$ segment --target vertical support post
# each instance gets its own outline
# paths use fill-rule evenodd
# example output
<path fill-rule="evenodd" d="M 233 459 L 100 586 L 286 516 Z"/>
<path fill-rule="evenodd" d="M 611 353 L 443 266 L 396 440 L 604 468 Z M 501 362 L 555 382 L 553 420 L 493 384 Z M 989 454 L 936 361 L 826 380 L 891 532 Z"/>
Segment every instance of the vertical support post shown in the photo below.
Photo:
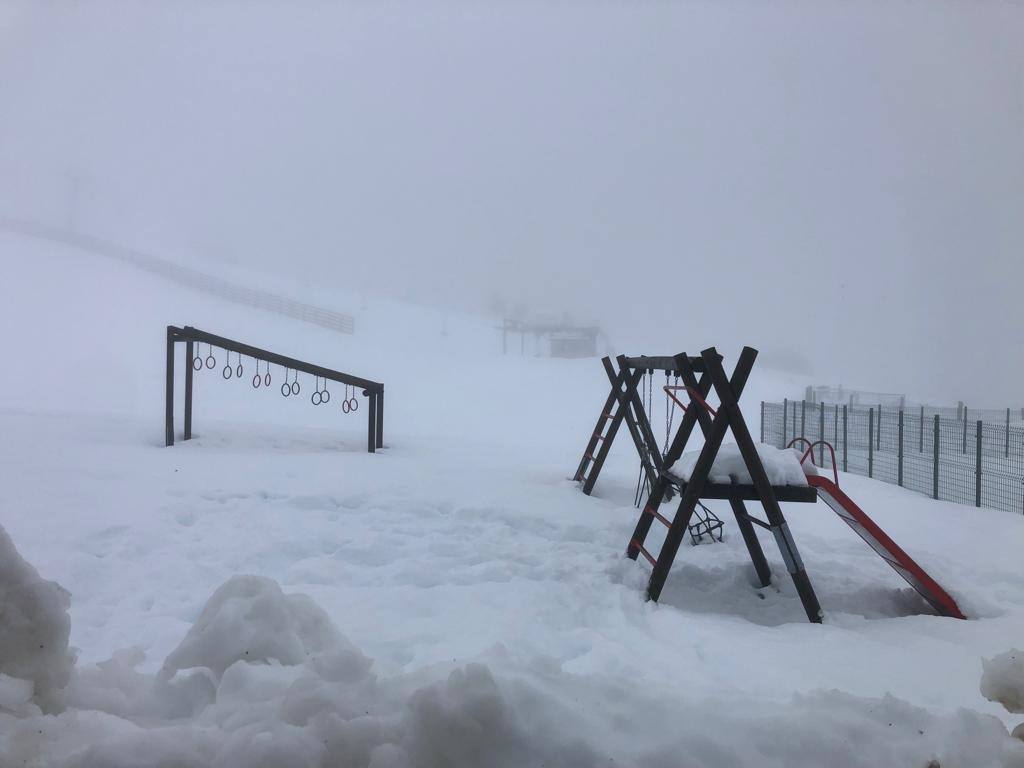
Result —
<path fill-rule="evenodd" d="M 384 447 L 384 387 L 381 387 L 381 391 L 377 392 L 377 447 Z"/>
<path fill-rule="evenodd" d="M 965 406 L 963 413 L 964 417 L 962 421 L 962 454 L 966 456 L 966 449 L 967 441 L 966 443 L 967 429 L 967 410 Z"/>
<path fill-rule="evenodd" d="M 376 393 L 371 391 L 367 391 L 368 399 L 368 452 L 375 453 L 376 447 L 376 420 L 377 398 Z"/>
<path fill-rule="evenodd" d="M 923 453 L 924 413 L 924 407 L 923 404 L 920 408 L 919 427 L 919 453 Z"/>
<path fill-rule="evenodd" d="M 183 440 L 189 440 L 192 436 L 192 407 L 193 377 L 194 371 L 192 362 L 194 355 L 194 343 L 190 338 L 186 343 L 185 366 L 185 374 L 184 431 Z"/>
<path fill-rule="evenodd" d="M 801 400 L 801 410 L 800 433 L 800 437 L 806 439 L 806 400 Z"/>
<path fill-rule="evenodd" d="M 904 463 L 904 411 L 900 408 L 898 416 L 898 485 L 903 487 Z"/>
<path fill-rule="evenodd" d="M 937 413 L 934 417 L 933 428 L 933 498 L 937 500 L 939 497 L 939 473 L 940 429 L 940 417 Z"/>
<path fill-rule="evenodd" d="M 982 420 L 976 421 L 976 478 L 975 499 L 977 508 L 981 506 L 981 490 L 982 468 L 982 446 L 983 424 Z"/>
<path fill-rule="evenodd" d="M 783 405 L 782 434 L 782 443 L 780 447 L 784 448 L 788 443 L 787 438 L 788 404 L 788 399 L 784 398 Z"/>
<path fill-rule="evenodd" d="M 764 439 L 765 437 L 765 403 L 762 399 L 760 409 L 760 441 L 762 444 L 766 441 Z"/>
<path fill-rule="evenodd" d="M 1005 450 L 1004 457 L 1009 459 L 1009 446 L 1010 440 L 1009 436 L 1010 422 L 1010 410 L 1008 407 L 1006 410 L 1005 439 Z"/>
<path fill-rule="evenodd" d="M 838 402 L 834 404 L 834 424 L 833 447 L 839 447 L 839 413 L 840 407 Z"/>
<path fill-rule="evenodd" d="M 843 417 L 842 421 L 843 427 L 842 435 L 843 463 L 843 471 L 848 472 L 848 415 L 847 406 L 845 403 L 842 408 L 843 412 Z"/>
<path fill-rule="evenodd" d="M 173 411 L 174 401 L 174 361 L 175 353 L 174 349 L 175 337 L 172 328 L 168 326 L 166 336 L 166 373 L 165 394 L 166 398 L 165 407 L 165 445 L 171 447 L 174 443 Z"/>
<path fill-rule="evenodd" d="M 881 448 L 882 417 L 882 406 L 883 405 L 879 404 L 878 411 L 877 428 L 876 433 L 877 449 L 880 450 Z"/>
<path fill-rule="evenodd" d="M 825 439 L 825 404 L 823 400 L 820 404 L 819 421 L 819 439 L 823 442 Z M 819 466 L 824 467 L 824 442 L 819 447 Z"/>
<path fill-rule="evenodd" d="M 873 475 L 873 458 L 875 441 L 874 434 L 874 408 L 870 408 L 869 411 L 868 434 L 868 476 L 870 479 Z"/>

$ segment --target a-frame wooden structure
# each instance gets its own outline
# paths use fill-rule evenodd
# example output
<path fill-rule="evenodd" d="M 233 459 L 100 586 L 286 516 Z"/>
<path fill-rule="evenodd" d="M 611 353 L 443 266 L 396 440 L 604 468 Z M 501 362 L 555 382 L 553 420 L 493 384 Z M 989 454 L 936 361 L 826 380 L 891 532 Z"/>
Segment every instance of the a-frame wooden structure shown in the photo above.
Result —
<path fill-rule="evenodd" d="M 731 379 L 725 373 L 722 358 L 713 347 L 703 351 L 699 357 L 674 356 L 674 367 L 680 374 L 691 402 L 665 456 L 627 548 L 627 555 L 634 560 L 641 554 L 654 566 L 647 589 L 648 598 L 656 601 L 659 597 L 695 510 L 701 499 L 728 499 L 762 587 L 770 583 L 770 570 L 754 529 L 755 524 L 772 531 L 810 622 L 820 622 L 823 614 L 780 506 L 779 501 L 814 503 L 818 496 L 812 486 L 772 486 L 739 407 L 739 400 L 758 352 L 748 346 L 742 350 Z M 710 482 L 711 471 L 726 434 L 730 429 L 752 480 L 751 485 Z M 671 473 L 674 464 L 682 455 L 694 429 L 698 425 L 703 433 L 704 444 L 689 478 L 685 480 Z M 656 520 L 666 526 L 668 531 L 657 557 L 644 547 L 651 526 Z M 671 521 L 658 510 L 671 491 L 678 493 L 679 503 Z M 744 501 L 759 501 L 768 520 L 763 521 L 748 513 Z M 704 401 L 713 389 L 721 404 L 714 412 Z"/>
<path fill-rule="evenodd" d="M 636 448 L 648 482 L 652 487 L 663 470 L 664 462 L 638 388 L 639 383 L 647 371 L 659 370 L 678 375 L 676 356 L 650 357 L 646 356 L 630 357 L 620 355 L 615 358 L 617 368 L 613 366 L 610 357 L 602 357 L 602 365 L 611 384 L 611 389 L 574 476 L 575 480 L 582 483 L 582 491 L 590 496 L 621 425 L 625 423 Z"/>

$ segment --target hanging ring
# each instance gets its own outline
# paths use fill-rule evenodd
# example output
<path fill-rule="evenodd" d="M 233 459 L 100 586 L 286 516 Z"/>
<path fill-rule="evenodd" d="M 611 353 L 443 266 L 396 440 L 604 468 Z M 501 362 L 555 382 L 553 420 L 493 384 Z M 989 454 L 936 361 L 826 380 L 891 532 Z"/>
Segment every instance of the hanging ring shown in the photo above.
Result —
<path fill-rule="evenodd" d="M 243 367 L 241 362 L 240 359 L 235 371 L 237 378 L 241 378 L 243 374 Z"/>
<path fill-rule="evenodd" d="M 342 411 L 347 415 L 350 411 L 350 401 L 345 398 L 342 402 Z"/>
<path fill-rule="evenodd" d="M 356 412 L 359 406 L 359 402 L 355 396 L 354 396 L 348 401 L 349 405 L 350 412 Z"/>
<path fill-rule="evenodd" d="M 222 375 L 225 380 L 232 378 L 232 373 L 231 369 L 229 365 L 225 365 L 222 371 Z"/>
<path fill-rule="evenodd" d="M 297 395 L 300 393 L 301 389 L 298 379 L 296 378 L 291 384 L 290 390 L 292 395 Z"/>
<path fill-rule="evenodd" d="M 321 399 L 324 404 L 329 403 L 330 399 L 330 392 L 325 387 L 321 393 Z"/>
<path fill-rule="evenodd" d="M 269 369 L 263 378 L 265 386 L 270 386 L 271 382 L 271 375 L 269 371 Z"/>
<path fill-rule="evenodd" d="M 291 393 L 290 387 L 287 382 L 282 384 L 280 390 L 283 397 L 289 397 Z"/>
<path fill-rule="evenodd" d="M 207 369 L 213 369 L 216 364 L 216 360 L 214 356 L 213 356 L 211 351 L 205 359 L 205 365 Z"/>
<path fill-rule="evenodd" d="M 193 358 L 192 363 L 192 368 L 196 371 L 202 370 L 203 366 L 203 361 L 201 357 L 197 355 L 197 356 Z"/>
<path fill-rule="evenodd" d="M 316 405 L 320 405 L 322 402 L 322 397 L 318 389 L 311 394 L 311 400 L 312 404 Z"/>
<path fill-rule="evenodd" d="M 262 377 L 258 373 L 253 376 L 252 382 L 252 388 L 257 389 L 262 385 Z"/>

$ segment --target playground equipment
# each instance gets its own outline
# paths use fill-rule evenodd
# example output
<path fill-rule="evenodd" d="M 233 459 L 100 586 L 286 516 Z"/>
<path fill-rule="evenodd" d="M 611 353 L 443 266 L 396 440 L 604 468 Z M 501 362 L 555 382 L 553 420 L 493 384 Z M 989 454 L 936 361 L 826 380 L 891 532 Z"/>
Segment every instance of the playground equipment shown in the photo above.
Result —
<path fill-rule="evenodd" d="M 639 507 L 663 470 L 677 407 L 685 413 L 687 406 L 674 394 L 687 388 L 678 384 L 682 375 L 675 357 L 661 356 L 647 356 L 629 357 L 622 355 L 616 357 L 617 371 L 609 357 L 602 358 L 602 365 L 611 384 L 611 389 L 573 478 L 582 484 L 582 491 L 590 496 L 620 427 L 625 422 L 641 462 L 634 504 Z M 689 529 L 693 545 L 705 540 L 722 541 L 723 522 L 706 505 L 699 502 Z M 656 371 L 664 374 L 664 441 L 659 445 L 652 423 Z M 672 497 L 673 492 L 670 487 L 666 492 L 666 500 Z"/>
<path fill-rule="evenodd" d="M 252 389 L 270 388 L 273 382 L 271 365 L 278 366 L 283 372 L 283 381 L 279 389 L 281 396 L 288 398 L 300 397 L 302 389 L 299 379 L 299 372 L 314 376 L 314 388 L 309 401 L 315 406 L 327 405 L 333 400 L 327 382 L 334 382 L 344 386 L 344 396 L 340 401 L 340 410 L 346 414 L 358 411 L 360 406 L 356 393 L 359 388 L 368 400 L 368 453 L 383 445 L 383 426 L 384 388 L 383 384 L 281 355 L 188 326 L 181 328 L 167 325 L 166 357 L 165 445 L 174 445 L 174 415 L 175 345 L 182 341 L 185 345 L 184 406 L 184 440 L 192 438 L 192 410 L 194 373 L 213 370 L 218 366 L 214 349 L 224 350 L 225 363 L 220 373 L 223 380 L 242 380 L 245 374 L 243 357 L 252 359 L 256 369 L 251 381 Z M 206 345 L 206 356 L 202 355 L 201 345 Z"/>
<path fill-rule="evenodd" d="M 641 554 L 653 567 L 647 589 L 648 598 L 657 602 L 680 546 L 703 499 L 728 500 L 761 586 L 769 586 L 771 572 L 753 525 L 771 530 L 810 622 L 821 622 L 822 611 L 779 502 L 815 503 L 819 496 L 942 615 L 964 618 L 954 600 L 838 488 L 838 474 L 834 482 L 817 475 L 808 476 L 806 485 L 772 485 L 738 404 L 758 352 L 750 347 L 743 348 L 730 379 L 723 368 L 723 359 L 713 347 L 692 358 L 682 353 L 671 358 L 619 358 L 619 372 L 615 372 L 606 358 L 604 366 L 614 386 L 576 475 L 589 494 L 607 455 L 607 449 L 622 421 L 626 421 L 643 460 L 646 449 L 650 465 L 650 490 L 627 548 L 627 556 L 635 560 Z M 655 368 L 678 373 L 683 383 L 670 391 L 685 393 L 684 415 L 664 455 L 651 452 L 649 438 L 653 438 L 636 387 L 643 369 Z M 711 481 L 712 471 L 727 432 L 731 430 L 751 483 Z M 681 458 L 694 428 L 700 426 L 705 441 L 689 473 L 674 474 L 675 463 Z M 657 556 L 644 546 L 654 520 L 669 529 Z M 671 520 L 658 512 L 661 505 L 675 494 L 680 497 L 676 512 Z M 768 521 L 749 515 L 745 501 L 759 501 Z M 713 388 L 720 404 L 716 410 L 706 400 Z M 802 462 L 812 455 L 813 444 L 803 456 Z"/>

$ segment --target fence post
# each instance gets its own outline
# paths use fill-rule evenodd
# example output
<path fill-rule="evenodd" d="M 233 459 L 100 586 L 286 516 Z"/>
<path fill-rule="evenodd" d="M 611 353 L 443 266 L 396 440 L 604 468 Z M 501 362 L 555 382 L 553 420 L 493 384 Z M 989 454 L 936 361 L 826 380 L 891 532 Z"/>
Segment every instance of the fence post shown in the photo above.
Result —
<path fill-rule="evenodd" d="M 836 447 L 839 445 L 839 405 L 837 402 L 834 406 L 834 435 L 833 446 Z"/>
<path fill-rule="evenodd" d="M 819 466 L 824 467 L 824 451 L 825 429 L 825 404 L 823 400 L 820 404 L 819 433 L 819 439 L 823 442 L 819 447 Z"/>
<path fill-rule="evenodd" d="M 1005 452 L 1004 457 L 1009 459 L 1009 446 L 1010 410 L 1008 407 L 1006 410 L 1006 418 L 1005 441 Z"/>
<path fill-rule="evenodd" d="M 962 430 L 962 454 L 966 456 L 966 447 L 967 425 L 967 410 L 965 406 L 963 411 Z"/>
<path fill-rule="evenodd" d="M 765 403 L 762 399 L 760 409 L 760 441 L 763 445 L 764 441 L 764 434 L 765 412 Z"/>
<path fill-rule="evenodd" d="M 934 416 L 933 439 L 933 498 L 937 500 L 939 497 L 939 450 L 940 428 L 940 418 L 938 414 Z"/>
<path fill-rule="evenodd" d="M 919 438 L 919 453 L 923 453 L 923 438 L 924 426 L 923 428 L 924 420 L 924 408 L 923 404 L 920 408 Z"/>
<path fill-rule="evenodd" d="M 903 483 L 904 457 L 904 412 L 901 408 L 898 415 L 898 485 L 902 487 Z"/>
<path fill-rule="evenodd" d="M 882 418 L 882 405 L 880 402 L 878 409 L 878 417 L 876 435 L 877 444 L 876 446 L 880 451 L 881 447 Z"/>
<path fill-rule="evenodd" d="M 981 504 L 982 452 L 982 438 L 983 422 L 979 419 L 976 423 L 976 506 L 980 508 Z"/>
<path fill-rule="evenodd" d="M 779 446 L 784 448 L 787 444 L 786 435 L 788 415 L 788 400 L 784 398 L 783 405 L 782 432 L 782 445 Z"/>
<path fill-rule="evenodd" d="M 173 413 L 174 399 L 174 387 L 175 339 L 173 329 L 169 326 L 166 332 L 165 411 L 165 445 L 171 447 L 174 443 Z M 189 367 L 192 361 L 188 361 Z"/>
<path fill-rule="evenodd" d="M 806 439 L 806 432 L 805 428 L 806 422 L 806 400 L 801 400 L 801 421 L 800 428 L 801 430 L 800 437 Z"/>
<path fill-rule="evenodd" d="M 843 404 L 843 471 L 848 472 L 848 442 L 847 438 L 848 432 L 848 418 L 847 405 Z"/>
<path fill-rule="evenodd" d="M 868 437 L 868 476 L 870 479 L 873 475 L 874 432 L 874 408 L 869 408 Z"/>

